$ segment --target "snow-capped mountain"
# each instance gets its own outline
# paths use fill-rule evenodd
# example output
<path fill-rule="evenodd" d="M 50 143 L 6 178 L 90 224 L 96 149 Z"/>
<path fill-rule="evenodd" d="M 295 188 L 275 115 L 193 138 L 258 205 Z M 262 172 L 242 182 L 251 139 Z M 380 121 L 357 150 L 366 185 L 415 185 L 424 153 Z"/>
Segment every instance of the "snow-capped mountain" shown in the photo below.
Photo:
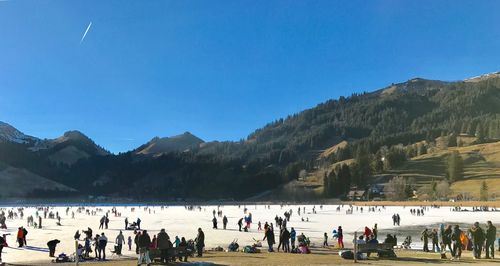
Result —
<path fill-rule="evenodd" d="M 34 137 L 26 135 L 18 130 L 12 126 L 6 123 L 0 121 L 0 141 L 8 142 L 12 142 L 22 144 L 35 141 L 38 141 L 38 139 Z"/>

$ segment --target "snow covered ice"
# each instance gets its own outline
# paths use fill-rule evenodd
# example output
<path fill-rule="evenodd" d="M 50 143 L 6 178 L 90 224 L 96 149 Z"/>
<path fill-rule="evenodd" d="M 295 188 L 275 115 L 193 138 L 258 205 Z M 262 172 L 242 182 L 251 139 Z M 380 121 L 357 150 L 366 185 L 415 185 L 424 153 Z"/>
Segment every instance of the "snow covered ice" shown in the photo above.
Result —
<path fill-rule="evenodd" d="M 108 230 L 98 230 L 101 217 L 114 206 L 98 206 L 103 210 L 94 216 L 83 213 L 77 213 L 77 207 L 72 207 L 66 216 L 66 206 L 52 206 L 50 210 L 54 213 L 58 212 L 61 217 L 61 226 L 56 225 L 57 219 L 43 219 L 43 229 L 37 229 L 27 226 L 26 218 L 31 215 L 35 216 L 36 208 L 30 207 L 24 209 L 24 219 L 7 220 L 8 230 L 0 229 L 0 234 L 12 234 L 6 237 L 10 248 L 3 248 L 3 262 L 49 261 L 48 252 L 37 248 L 47 249 L 46 243 L 51 239 L 60 239 L 62 243 L 57 246 L 56 255 L 63 252 L 71 255 L 74 251 L 74 235 L 77 229 L 81 232 L 89 227 L 93 229 L 93 235 L 104 232 L 109 240 L 106 251 L 108 259 L 112 259 L 110 250 L 113 249 L 114 241 L 120 230 L 124 229 L 124 221 L 127 216 L 129 223 L 136 221 L 138 217 L 142 220 L 140 229 L 146 229 L 152 237 L 164 227 L 172 240 L 177 236 L 184 237 L 188 240 L 196 237 L 198 226 L 204 230 L 206 238 L 205 242 L 207 250 L 221 245 L 225 250 L 230 242 L 237 238 L 240 246 L 253 244 L 255 239 L 263 240 L 264 231 L 257 231 L 257 222 L 261 222 L 263 226 L 266 221 L 275 224 L 274 219 L 276 215 L 283 217 L 285 211 L 293 210 L 290 222 L 286 223 L 288 228 L 294 227 L 298 235 L 302 233 L 309 237 L 315 246 L 321 246 L 324 232 L 328 232 L 330 245 L 336 242 L 332 238 L 332 230 L 340 225 L 344 230 L 344 241 L 347 247 L 351 247 L 354 231 L 361 233 L 366 225 L 371 228 L 377 223 L 379 231 L 379 239 L 385 239 L 385 233 L 397 233 L 399 244 L 403 241 L 406 235 L 405 228 L 431 226 L 441 223 L 448 223 L 471 224 L 476 221 L 480 222 L 483 228 L 489 219 L 497 226 L 500 224 L 500 212 L 457 212 L 451 211 L 451 207 L 428 208 L 424 216 L 415 216 L 410 214 L 410 209 L 419 207 L 377 207 L 376 212 L 368 212 L 368 207 L 363 207 L 363 213 L 354 209 L 354 213 L 347 215 L 345 211 L 349 208 L 346 204 L 340 211 L 336 210 L 339 205 L 325 205 L 321 210 L 319 205 L 315 205 L 316 214 L 311 213 L 314 205 L 272 205 L 269 210 L 266 205 L 246 205 L 247 213 L 251 213 L 253 222 L 249 232 L 239 232 L 237 223 L 239 219 L 244 217 L 244 205 L 239 206 L 221 206 L 222 214 L 228 216 L 228 230 L 222 230 L 222 217 L 217 217 L 219 230 L 212 229 L 213 210 L 217 210 L 217 206 L 202 206 L 201 211 L 196 207 L 191 211 L 182 206 L 170 206 L 163 209 L 159 206 L 150 206 L 148 210 L 143 206 L 116 206 L 117 212 L 121 213 L 121 217 L 115 217 L 110 211 L 109 216 L 110 221 Z M 15 238 L 19 226 L 27 228 L 29 232 L 27 236 L 27 248 L 18 248 Z M 393 226 L 392 217 L 397 212 L 401 218 L 401 227 Z M 134 244 L 131 252 L 124 244 L 123 251 L 124 255 L 136 256 Z M 125 239 L 133 235 L 133 231 L 124 231 Z M 3 207 L 4 212 L 19 207 Z M 97 206 L 86 206 L 90 210 L 95 210 Z M 297 215 L 299 206 L 301 206 L 301 216 Z M 71 212 L 75 212 L 75 219 L 71 218 Z M 420 237 L 413 236 L 414 241 L 418 241 Z M 304 206 L 306 207 L 306 215 L 302 211 Z M 302 217 L 309 220 L 301 221 Z M 43 210 L 38 213 L 43 216 Z"/>

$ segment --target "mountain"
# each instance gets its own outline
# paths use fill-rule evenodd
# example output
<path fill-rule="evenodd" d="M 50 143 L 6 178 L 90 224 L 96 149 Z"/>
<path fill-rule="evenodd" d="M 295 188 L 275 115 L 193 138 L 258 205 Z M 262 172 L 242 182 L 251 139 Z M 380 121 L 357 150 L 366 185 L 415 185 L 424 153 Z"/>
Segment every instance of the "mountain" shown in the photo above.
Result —
<path fill-rule="evenodd" d="M 75 189 L 83 195 L 102 195 L 140 199 L 174 199 L 178 198 L 199 199 L 245 199 L 267 191 L 266 195 L 277 195 L 276 189 L 281 188 L 280 195 L 299 200 L 312 197 L 338 197 L 344 195 L 351 186 L 365 187 L 373 183 L 382 182 L 383 177 L 401 173 L 416 156 L 434 153 L 458 146 L 462 147 L 500 141 L 500 74 L 493 73 L 462 81 L 442 81 L 417 78 L 388 86 L 372 92 L 355 93 L 350 96 L 326 101 L 314 107 L 272 122 L 250 134 L 246 139 L 237 142 L 227 141 L 206 143 L 189 133 L 167 138 L 155 138 L 135 150 L 117 155 L 110 154 L 80 132 L 72 131 L 57 139 L 28 142 L 16 141 L 0 142 L 0 161 L 17 169 L 24 169 L 39 176 Z M 478 177 L 467 173 L 460 175 L 443 173 L 443 167 L 437 167 L 426 175 L 445 178 L 453 184 Z M 8 139 L 21 140 L 26 139 L 19 133 L 3 133 Z M 301 182 L 315 193 L 304 193 L 300 190 Z M 314 184 L 308 183 L 309 176 L 316 176 Z M 440 159 L 447 160 L 448 151 Z M 326 194 L 316 194 L 320 190 L 325 190 Z M 419 187 L 425 183 L 415 182 Z M 6 132 L 16 132 L 9 128 Z"/>
<path fill-rule="evenodd" d="M 92 156 L 102 156 L 109 155 L 110 153 L 98 145 L 88 137 L 79 131 L 67 131 L 60 137 L 53 139 L 46 139 L 38 142 L 33 146 L 29 148 L 32 151 L 41 153 L 48 158 L 51 162 L 71 165 L 75 163 L 79 160 L 88 158 Z"/>
<path fill-rule="evenodd" d="M 162 138 L 156 137 L 144 145 L 143 145 L 134 151 L 135 155 L 147 155 L 158 156 L 162 154 L 173 152 L 181 152 L 188 151 L 191 149 L 198 148 L 204 141 L 188 132 L 183 133 L 183 134 L 171 137 L 166 137 Z"/>
<path fill-rule="evenodd" d="M 33 173 L 25 169 L 16 168 L 0 162 L 0 182 L 2 185 L 2 191 L 0 195 L 3 198 L 7 198 L 16 197 L 20 198 L 27 197 L 38 197 L 44 194 L 61 196 L 62 195 L 74 194 L 78 192 L 74 189 Z"/>
<path fill-rule="evenodd" d="M 0 121 L 0 141 L 19 143 L 21 144 L 25 143 L 34 142 L 38 140 L 39 139 L 26 135 L 10 125 L 6 123 Z"/>

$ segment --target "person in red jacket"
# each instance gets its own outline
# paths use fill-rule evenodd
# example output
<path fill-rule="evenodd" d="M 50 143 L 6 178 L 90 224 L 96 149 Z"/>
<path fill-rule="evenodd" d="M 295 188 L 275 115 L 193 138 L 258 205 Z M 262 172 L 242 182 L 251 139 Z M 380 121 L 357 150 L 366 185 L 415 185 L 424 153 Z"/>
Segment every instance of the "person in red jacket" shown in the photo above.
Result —
<path fill-rule="evenodd" d="M 17 240 L 20 248 L 23 247 L 24 243 L 24 231 L 22 227 L 19 227 L 18 229 L 17 236 Z"/>
<path fill-rule="evenodd" d="M 370 238 L 372 234 L 373 234 L 371 229 L 365 226 L 364 234 L 366 242 L 367 241 L 370 239 Z"/>

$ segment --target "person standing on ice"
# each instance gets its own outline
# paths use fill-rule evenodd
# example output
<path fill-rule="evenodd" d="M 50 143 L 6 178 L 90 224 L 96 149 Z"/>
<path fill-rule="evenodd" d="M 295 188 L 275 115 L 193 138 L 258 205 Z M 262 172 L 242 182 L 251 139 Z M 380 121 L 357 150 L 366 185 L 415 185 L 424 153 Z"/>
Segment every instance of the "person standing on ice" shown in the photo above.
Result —
<path fill-rule="evenodd" d="M 238 222 L 239 230 L 241 233 L 241 229 L 243 224 L 243 218 L 240 218 Z"/>
<path fill-rule="evenodd" d="M 1 236 L 0 237 L 0 266 L 2 262 L 2 253 L 3 247 L 4 247 L 6 243 L 5 239 L 5 235 Z"/>
<path fill-rule="evenodd" d="M 432 251 L 435 252 L 440 252 L 440 247 L 438 243 L 439 243 L 439 235 L 437 229 L 433 229 L 431 233 L 430 234 L 431 239 L 432 243 Z"/>
<path fill-rule="evenodd" d="M 288 253 L 291 252 L 290 247 L 290 243 L 291 233 L 286 229 L 288 228 L 284 227 L 282 235 L 283 239 L 283 248 L 284 252 Z"/>
<path fill-rule="evenodd" d="M 157 242 L 157 247 L 160 251 L 161 262 L 163 263 L 167 263 L 168 261 L 168 249 L 171 248 L 170 238 L 168 234 L 166 233 L 165 229 L 161 229 L 160 233 L 158 233 Z"/>
<path fill-rule="evenodd" d="M 427 228 L 425 228 L 423 232 L 421 234 L 421 240 L 423 240 L 423 251 L 425 252 L 429 252 L 428 243 L 429 233 Z"/>
<path fill-rule="evenodd" d="M 228 221 L 227 217 L 224 215 L 223 220 L 223 229 L 226 230 L 227 225 Z"/>
<path fill-rule="evenodd" d="M 202 257 L 203 249 L 205 246 L 205 237 L 204 233 L 201 228 L 198 228 L 198 234 L 195 240 L 196 244 L 197 252 L 197 257 Z"/>
<path fill-rule="evenodd" d="M 106 256 L 105 251 L 108 240 L 104 233 L 102 233 L 100 237 L 99 235 L 98 242 L 98 259 L 101 260 L 105 261 L 106 260 Z"/>
<path fill-rule="evenodd" d="M 213 229 L 218 229 L 217 226 L 217 220 L 215 216 L 214 216 L 212 220 L 213 224 Z"/>
<path fill-rule="evenodd" d="M 151 265 L 151 260 L 149 256 L 149 250 L 151 243 L 151 239 L 146 230 L 144 230 L 140 235 L 138 238 L 139 257 L 137 265 L 141 265 L 145 262 L 148 266 Z"/>
<path fill-rule="evenodd" d="M 139 218 L 137 218 L 137 223 L 136 221 L 138 230 L 141 230 L 140 223 L 141 223 L 141 219 Z"/>
<path fill-rule="evenodd" d="M 275 238 L 273 230 L 271 227 L 268 227 L 265 232 L 265 237 L 264 235 L 263 241 L 267 239 L 268 247 L 268 251 L 270 252 L 274 252 L 273 248 L 274 242 L 275 244 L 274 238 Z"/>
<path fill-rule="evenodd" d="M 130 251 L 131 251 L 133 240 L 132 242 L 132 238 L 133 237 L 129 236 L 127 242 L 129 250 Z"/>
<path fill-rule="evenodd" d="M 452 260 L 459 260 L 461 257 L 462 249 L 462 245 L 461 236 L 462 232 L 459 228 L 459 225 L 455 225 L 453 228 L 451 235 L 451 239 L 453 244 L 452 255 L 451 261 Z"/>
<path fill-rule="evenodd" d="M 120 231 L 118 235 L 115 240 L 116 245 L 117 243 L 116 253 L 117 255 L 121 255 L 122 247 L 124 243 L 125 245 L 125 239 L 121 230 Z"/>
<path fill-rule="evenodd" d="M 292 226 L 290 233 L 290 237 L 292 249 L 296 249 L 295 248 L 296 232 Z"/>
<path fill-rule="evenodd" d="M 375 239 L 378 239 L 378 226 L 376 222 L 372 230 L 372 233 Z"/>
<path fill-rule="evenodd" d="M 24 230 L 23 232 L 22 227 L 19 227 L 18 229 L 17 236 L 18 246 L 19 248 L 23 247 L 24 243 Z"/>
<path fill-rule="evenodd" d="M 343 249 L 344 248 L 343 237 L 343 230 L 341 226 L 339 226 L 337 230 L 337 235 L 339 248 Z"/>
<path fill-rule="evenodd" d="M 278 252 L 280 251 L 280 247 L 283 246 L 283 233 L 284 229 L 280 229 L 279 232 L 279 241 L 277 249 L 277 253 Z"/>
<path fill-rule="evenodd" d="M 494 244 L 496 236 L 496 228 L 492 223 L 491 221 L 487 221 L 486 238 L 486 247 L 485 245 L 486 257 L 487 259 L 492 258 L 494 258 Z"/>
<path fill-rule="evenodd" d="M 473 247 L 473 258 L 476 259 L 480 259 L 481 257 L 481 253 L 484 241 L 485 241 L 485 235 L 484 230 L 480 227 L 479 222 L 475 222 L 470 230 L 470 233 L 472 237 Z"/>

